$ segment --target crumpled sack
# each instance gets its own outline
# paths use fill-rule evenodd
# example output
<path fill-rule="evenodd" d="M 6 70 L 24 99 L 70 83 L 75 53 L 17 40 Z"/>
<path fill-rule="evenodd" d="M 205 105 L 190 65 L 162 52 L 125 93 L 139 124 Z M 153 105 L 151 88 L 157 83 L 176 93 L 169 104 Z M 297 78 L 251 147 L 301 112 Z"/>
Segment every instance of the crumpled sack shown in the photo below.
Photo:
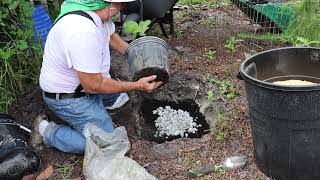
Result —
<path fill-rule="evenodd" d="M 125 157 L 125 153 L 130 149 L 130 144 L 125 127 L 119 127 L 115 129 L 113 133 L 107 133 L 93 124 L 87 124 L 84 130 L 84 135 L 86 138 L 86 146 L 83 166 L 84 174 L 87 180 L 142 180 L 156 180 L 156 178 L 150 174 L 141 166 L 136 162 L 128 157 Z"/>

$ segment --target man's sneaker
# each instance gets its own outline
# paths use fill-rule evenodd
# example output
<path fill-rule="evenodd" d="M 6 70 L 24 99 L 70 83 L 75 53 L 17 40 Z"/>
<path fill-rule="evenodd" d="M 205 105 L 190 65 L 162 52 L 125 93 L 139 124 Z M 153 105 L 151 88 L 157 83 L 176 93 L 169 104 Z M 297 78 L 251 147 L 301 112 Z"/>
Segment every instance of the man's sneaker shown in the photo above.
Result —
<path fill-rule="evenodd" d="M 105 107 L 106 109 L 111 110 L 118 108 L 122 106 L 128 102 L 129 100 L 129 95 L 128 97 L 127 93 L 121 93 L 115 102 L 112 106 L 109 106 Z"/>
<path fill-rule="evenodd" d="M 42 136 L 40 135 L 39 128 L 39 124 L 44 120 L 48 120 L 46 116 L 42 114 L 37 116 L 32 125 L 32 128 L 31 135 L 29 143 L 36 151 L 40 151 L 43 150 L 44 146 Z"/>

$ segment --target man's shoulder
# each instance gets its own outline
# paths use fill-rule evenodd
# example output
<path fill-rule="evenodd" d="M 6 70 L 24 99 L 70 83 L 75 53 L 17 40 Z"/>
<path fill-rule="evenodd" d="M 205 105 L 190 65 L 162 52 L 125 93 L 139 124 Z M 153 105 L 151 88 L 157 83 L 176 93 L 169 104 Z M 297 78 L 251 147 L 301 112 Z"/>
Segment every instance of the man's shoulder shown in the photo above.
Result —
<path fill-rule="evenodd" d="M 78 15 L 74 14 L 70 14 L 60 19 L 55 26 L 57 27 L 54 27 L 58 30 L 60 30 L 66 33 L 70 32 L 74 33 L 79 32 L 91 32 L 95 33 L 96 31 L 96 26 L 94 22 L 88 18 Z"/>

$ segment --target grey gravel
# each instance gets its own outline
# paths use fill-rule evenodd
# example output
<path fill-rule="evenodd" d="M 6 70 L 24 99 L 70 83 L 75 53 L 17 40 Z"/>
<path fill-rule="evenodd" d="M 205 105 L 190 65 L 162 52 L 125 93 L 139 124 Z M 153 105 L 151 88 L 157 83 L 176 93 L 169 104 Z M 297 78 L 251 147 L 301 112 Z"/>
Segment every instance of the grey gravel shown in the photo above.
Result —
<path fill-rule="evenodd" d="M 155 120 L 155 125 L 157 129 L 155 136 L 158 137 L 164 137 L 168 138 L 170 136 L 175 136 L 188 137 L 189 132 L 190 133 L 195 133 L 199 130 L 196 128 L 201 127 L 201 124 L 197 125 L 194 118 L 190 116 L 190 112 L 184 111 L 180 109 L 177 110 L 173 109 L 169 106 L 165 106 L 164 108 L 160 107 L 153 111 L 153 114 L 156 114 L 160 116 Z"/>

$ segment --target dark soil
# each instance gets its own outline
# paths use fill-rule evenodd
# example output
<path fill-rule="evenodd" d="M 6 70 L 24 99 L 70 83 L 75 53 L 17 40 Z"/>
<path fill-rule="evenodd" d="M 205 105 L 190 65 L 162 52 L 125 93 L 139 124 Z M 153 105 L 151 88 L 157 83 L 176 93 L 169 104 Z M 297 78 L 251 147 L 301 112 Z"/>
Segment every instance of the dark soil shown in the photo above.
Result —
<path fill-rule="evenodd" d="M 169 75 L 166 69 L 154 67 L 149 67 L 141 70 L 134 74 L 133 79 L 133 81 L 136 81 L 140 79 L 140 78 L 147 77 L 153 75 L 157 75 L 157 77 L 155 81 L 158 82 L 160 81 L 163 82 L 163 85 L 167 83 L 169 78 Z"/>
<path fill-rule="evenodd" d="M 201 138 L 183 138 L 159 144 L 138 138 L 131 124 L 126 123 L 126 115 L 131 112 L 123 111 L 120 115 L 115 112 L 112 113 L 116 125 L 122 125 L 126 126 L 132 146 L 129 156 L 147 169 L 151 173 L 160 179 L 188 179 L 186 173 L 191 169 L 198 167 L 207 167 L 218 164 L 227 157 L 238 155 L 245 155 L 250 159 L 244 168 L 234 171 L 213 173 L 201 179 L 228 179 L 232 180 L 245 179 L 266 179 L 266 177 L 257 167 L 254 161 L 252 139 L 243 82 L 236 78 L 241 62 L 253 52 L 257 52 L 280 46 L 275 44 L 261 43 L 247 40 L 238 45 L 236 51 L 232 53 L 225 47 L 228 36 L 234 36 L 240 32 L 254 32 L 260 27 L 255 25 L 234 6 L 210 9 L 190 9 L 175 11 L 175 27 L 176 35 L 166 39 L 157 31 L 155 25 L 150 33 L 157 34 L 166 40 L 170 47 L 171 56 L 170 57 L 170 74 L 181 73 L 191 74 L 195 77 L 202 79 L 206 74 L 216 79 L 230 82 L 235 85 L 236 89 L 240 96 L 230 101 L 226 100 L 221 96 L 217 98 L 226 104 L 223 110 L 227 125 L 223 130 L 225 137 L 223 140 L 218 140 L 218 134 L 217 130 L 213 130 Z M 48 110 L 42 99 L 40 87 L 35 87 L 21 96 L 10 108 L 9 114 L 15 118 L 20 123 L 30 128 L 33 119 L 40 113 L 44 113 L 48 115 L 49 119 L 62 123 L 53 113 Z M 82 171 L 82 166 L 83 156 L 63 153 L 53 148 L 46 148 L 40 152 L 42 161 L 41 170 L 45 169 L 49 165 L 54 165 L 55 170 L 53 175 L 49 179 L 75 178 L 79 177 L 83 178 Z M 215 51 L 215 59 L 210 62 L 204 55 L 208 50 Z M 67 175 L 58 168 L 62 166 L 72 165 L 72 171 Z M 121 79 L 125 78 L 117 76 Z"/>

